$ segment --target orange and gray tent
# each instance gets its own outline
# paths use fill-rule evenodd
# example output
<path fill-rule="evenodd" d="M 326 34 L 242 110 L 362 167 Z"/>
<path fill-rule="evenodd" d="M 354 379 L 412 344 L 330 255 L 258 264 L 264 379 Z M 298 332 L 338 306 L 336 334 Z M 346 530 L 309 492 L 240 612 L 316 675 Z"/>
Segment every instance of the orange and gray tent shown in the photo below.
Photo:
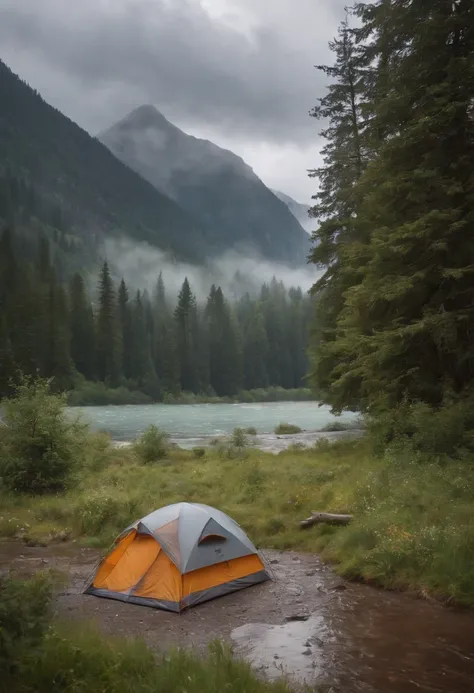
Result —
<path fill-rule="evenodd" d="M 183 502 L 167 506 L 157 510 L 126 528 L 116 540 L 114 546 L 99 565 L 92 581 L 84 592 L 88 594 L 176 612 L 203 602 L 270 579 L 256 548 L 239 525 L 224 513 L 207 505 Z"/>

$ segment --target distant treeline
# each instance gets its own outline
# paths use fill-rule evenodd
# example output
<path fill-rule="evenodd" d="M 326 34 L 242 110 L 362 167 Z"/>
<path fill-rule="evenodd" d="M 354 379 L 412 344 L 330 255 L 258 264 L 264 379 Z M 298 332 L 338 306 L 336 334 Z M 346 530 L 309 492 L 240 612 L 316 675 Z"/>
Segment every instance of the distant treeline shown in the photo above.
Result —
<path fill-rule="evenodd" d="M 36 253 L 26 256 L 16 250 L 16 239 L 11 227 L 7 227 L 0 238 L 0 396 L 7 395 L 16 373 L 35 374 L 51 378 L 54 390 L 77 391 L 76 403 L 107 401 L 107 392 L 113 389 L 115 399 L 127 401 L 126 393 L 134 393 L 130 401 L 145 401 L 143 395 L 154 401 L 191 401 L 190 392 L 207 399 L 241 396 L 249 402 L 259 396 L 248 392 L 259 390 L 265 400 L 284 399 L 282 389 L 299 389 L 305 386 L 307 330 L 311 309 L 311 299 L 298 288 L 288 290 L 277 279 L 262 286 L 258 295 L 246 295 L 231 304 L 227 302 L 220 287 L 212 286 L 206 302 L 200 306 L 186 278 L 177 298 L 168 296 L 160 273 L 153 293 L 129 290 L 124 280 L 115 285 L 106 262 L 100 270 L 97 295 L 89 296 L 81 273 L 75 273 L 67 283 L 60 281 L 47 239 L 41 235 Z M 310 394 L 306 391 L 299 397 L 308 398 Z"/>

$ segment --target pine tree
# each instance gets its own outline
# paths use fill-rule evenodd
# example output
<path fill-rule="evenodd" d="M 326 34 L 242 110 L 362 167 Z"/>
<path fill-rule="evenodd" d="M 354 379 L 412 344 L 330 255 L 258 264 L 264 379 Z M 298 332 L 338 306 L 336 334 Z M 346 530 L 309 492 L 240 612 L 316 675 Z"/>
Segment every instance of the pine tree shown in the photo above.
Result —
<path fill-rule="evenodd" d="M 345 371 L 339 368 L 335 387 L 340 402 L 357 397 L 363 408 L 373 411 L 383 406 L 393 407 L 403 400 L 420 400 L 439 407 L 449 394 L 468 395 L 474 374 L 472 331 L 474 304 L 472 214 L 474 203 L 474 121 L 473 114 L 474 38 L 474 6 L 468 1 L 449 2 L 434 0 L 428 4 L 415 0 L 409 4 L 378 2 L 371 12 L 374 45 L 390 45 L 394 53 L 386 95 L 376 107 L 372 127 L 389 135 L 360 183 L 358 221 L 363 229 L 372 230 L 369 261 L 363 267 L 363 281 L 348 295 L 339 330 L 340 352 L 345 360 Z"/>
<path fill-rule="evenodd" d="M 260 305 L 256 304 L 253 309 L 252 314 L 246 326 L 244 334 L 243 354 L 244 374 L 244 385 L 246 389 L 264 388 L 268 387 L 269 382 L 267 368 L 269 347 L 268 338 L 265 326 L 265 320 Z"/>
<path fill-rule="evenodd" d="M 14 377 L 16 368 L 10 336 L 6 318 L 5 315 L 0 314 L 0 399 L 8 396 L 11 392 L 11 381 Z"/>
<path fill-rule="evenodd" d="M 77 371 L 88 380 L 94 380 L 96 372 L 96 353 L 94 317 L 91 305 L 87 297 L 83 278 L 79 273 L 75 273 L 71 280 L 69 288 L 69 322 L 71 358 Z"/>
<path fill-rule="evenodd" d="M 235 395 L 241 387 L 241 375 L 242 369 L 240 345 L 235 325 L 228 306 L 225 302 L 221 288 L 212 285 L 206 308 L 206 315 L 209 338 L 209 373 L 210 385 L 218 396 Z"/>
<path fill-rule="evenodd" d="M 366 167 L 369 154 L 366 114 L 362 107 L 367 93 L 367 52 L 361 47 L 356 45 L 353 33 L 345 20 L 341 25 L 338 36 L 329 46 L 335 57 L 334 66 L 317 66 L 331 81 L 328 91 L 311 113 L 312 117 L 329 124 L 320 134 L 326 142 L 322 150 L 323 166 L 310 172 L 310 176 L 319 178 L 319 192 L 315 195 L 316 203 L 309 213 L 320 223 L 313 235 L 312 261 L 325 271 L 313 288 L 313 293 L 318 297 L 313 327 L 312 380 L 318 390 L 329 390 L 331 382 L 331 374 L 339 361 L 331 346 L 335 340 L 336 324 L 344 303 L 345 292 L 360 281 L 356 262 L 349 262 L 346 256 L 349 251 L 360 266 L 366 256 L 367 239 L 361 234 L 357 222 L 356 212 L 357 208 L 356 185 Z"/>
<path fill-rule="evenodd" d="M 131 310 L 129 302 L 129 292 L 123 277 L 119 286 L 118 299 L 118 311 L 119 339 L 121 343 L 122 365 L 123 375 L 128 379 L 132 378 L 133 365 L 132 367 L 134 343 L 134 335 L 132 325 L 132 321 Z"/>
<path fill-rule="evenodd" d="M 113 386 L 118 384 L 120 373 L 120 350 L 118 330 L 117 309 L 114 289 L 107 261 L 104 263 L 100 273 L 99 288 L 99 310 L 97 322 L 97 351 L 98 359 L 97 366 L 99 379 Z"/>
<path fill-rule="evenodd" d="M 185 278 L 178 297 L 178 303 L 174 313 L 176 324 L 176 336 L 179 364 L 181 388 L 186 391 L 197 392 L 199 385 L 197 366 L 197 315 L 196 300 L 194 295 L 191 290 L 189 282 L 187 278 Z"/>

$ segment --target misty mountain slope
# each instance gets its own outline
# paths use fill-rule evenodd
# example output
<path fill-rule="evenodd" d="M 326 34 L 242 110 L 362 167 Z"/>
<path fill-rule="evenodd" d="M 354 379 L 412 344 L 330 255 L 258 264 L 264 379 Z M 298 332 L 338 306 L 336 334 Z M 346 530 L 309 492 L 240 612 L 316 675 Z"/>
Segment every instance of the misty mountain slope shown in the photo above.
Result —
<path fill-rule="evenodd" d="M 207 254 L 206 241 L 199 224 L 176 204 L 116 158 L 105 146 L 43 100 L 40 95 L 25 83 L 0 60 L 0 168 L 5 174 L 23 177 L 36 187 L 40 193 L 64 210 L 66 223 L 83 239 L 93 238 L 95 246 L 104 236 L 124 236 L 130 239 L 148 242 L 154 246 L 172 252 L 176 257 L 194 261 L 203 261 Z"/>
<path fill-rule="evenodd" d="M 271 190 L 281 201 L 285 203 L 290 211 L 304 229 L 309 233 L 314 229 L 315 221 L 308 216 L 309 206 L 298 202 L 288 195 L 280 191 L 275 190 Z"/>
<path fill-rule="evenodd" d="M 218 254 L 230 248 L 240 249 L 246 252 L 256 251 L 266 258 L 294 265 L 304 263 L 309 250 L 308 236 L 285 204 L 271 192 L 240 157 L 208 141 L 189 136 L 172 124 L 154 106 L 141 106 L 99 136 L 100 140 L 119 158 L 156 187 L 174 200 L 200 222 L 206 231 L 206 241 Z"/>

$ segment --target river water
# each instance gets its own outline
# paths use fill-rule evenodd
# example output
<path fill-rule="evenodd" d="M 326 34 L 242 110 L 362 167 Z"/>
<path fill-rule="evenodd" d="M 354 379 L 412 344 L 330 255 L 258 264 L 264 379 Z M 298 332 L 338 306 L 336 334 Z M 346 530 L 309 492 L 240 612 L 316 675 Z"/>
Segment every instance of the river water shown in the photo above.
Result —
<path fill-rule="evenodd" d="M 334 420 L 346 423 L 356 420 L 355 414 L 346 413 L 338 417 L 333 416 L 327 406 L 319 406 L 317 402 L 279 402 L 275 403 L 171 405 L 161 404 L 71 408 L 72 413 L 81 412 L 85 420 L 89 422 L 93 430 L 106 430 L 114 441 L 127 441 L 132 440 L 148 427 L 153 424 L 169 433 L 174 441 L 184 447 L 190 447 L 208 441 L 214 437 L 229 433 L 236 427 L 244 428 L 254 426 L 259 435 L 259 447 L 266 449 L 280 448 L 292 440 L 299 439 L 304 443 L 311 444 L 317 436 L 313 434 Z M 286 438 L 280 445 L 276 436 L 272 433 L 277 425 L 283 422 L 298 425 L 305 432 L 298 437 Z"/>

